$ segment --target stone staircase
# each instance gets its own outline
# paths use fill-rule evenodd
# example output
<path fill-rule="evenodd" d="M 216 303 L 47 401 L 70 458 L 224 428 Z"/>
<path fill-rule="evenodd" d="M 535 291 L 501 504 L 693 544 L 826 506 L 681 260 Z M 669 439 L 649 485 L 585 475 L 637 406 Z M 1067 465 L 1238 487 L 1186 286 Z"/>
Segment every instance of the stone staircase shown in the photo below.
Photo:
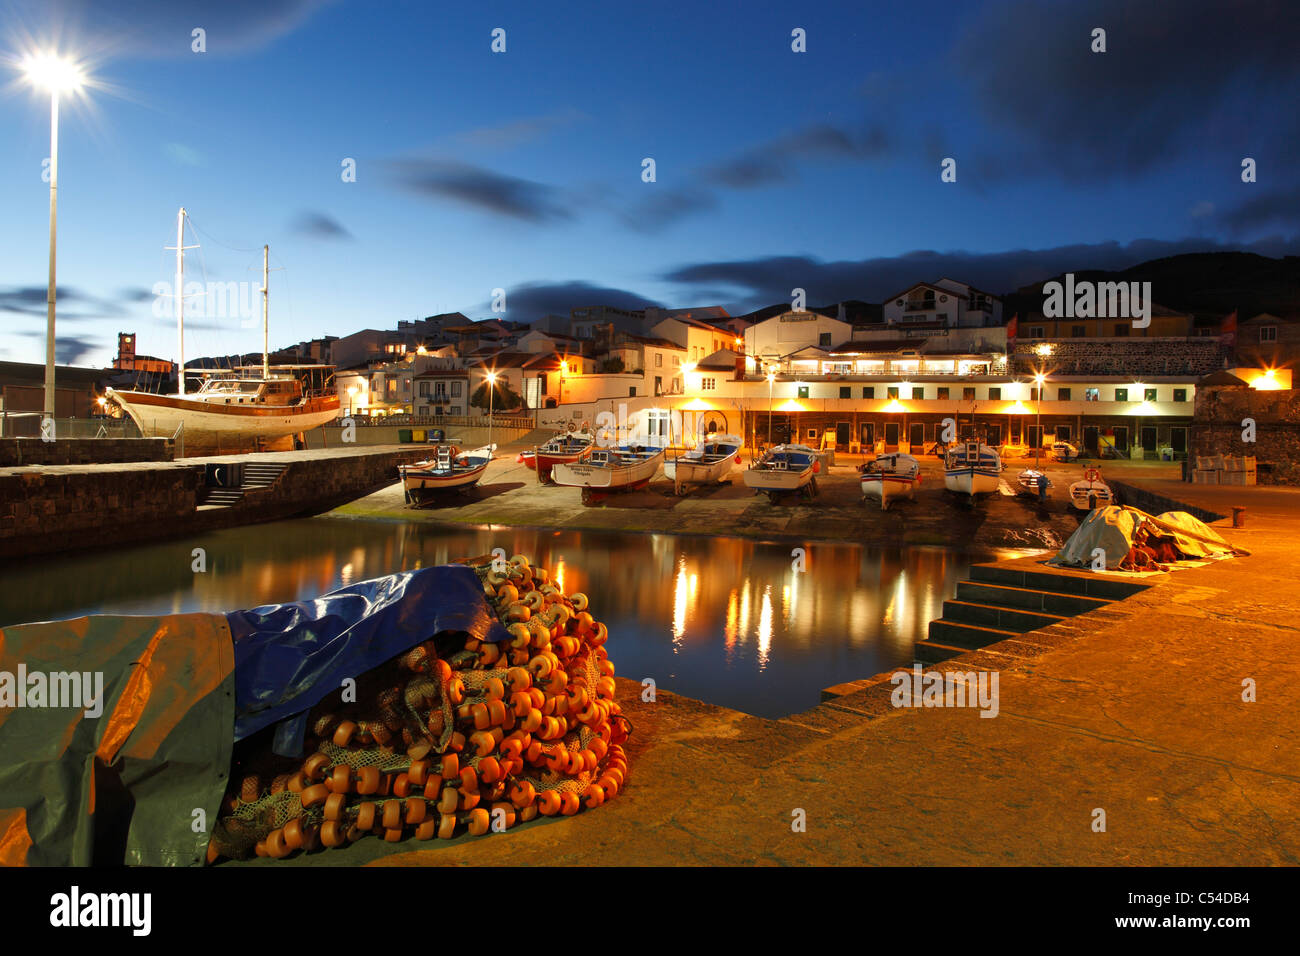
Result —
<path fill-rule="evenodd" d="M 992 565 L 973 565 L 970 569 L 971 580 L 958 583 L 956 599 L 944 601 L 942 618 L 930 622 L 928 638 L 914 643 L 916 660 L 935 663 L 1105 607 L 1145 589 L 1148 585 L 1087 573 L 1060 573 Z"/>
<path fill-rule="evenodd" d="M 270 487 L 285 470 L 286 465 L 272 463 L 251 462 L 243 464 L 243 475 L 241 485 L 233 487 L 205 486 L 198 507 L 231 507 L 241 500 L 247 491 Z"/>

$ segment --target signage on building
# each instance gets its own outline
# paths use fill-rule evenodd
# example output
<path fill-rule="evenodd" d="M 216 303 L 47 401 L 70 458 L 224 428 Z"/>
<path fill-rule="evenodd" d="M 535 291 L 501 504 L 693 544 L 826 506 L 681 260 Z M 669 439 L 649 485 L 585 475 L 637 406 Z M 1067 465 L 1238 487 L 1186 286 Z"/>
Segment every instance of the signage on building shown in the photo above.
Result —
<path fill-rule="evenodd" d="M 907 328 L 903 330 L 906 338 L 918 337 L 948 336 L 949 332 L 948 328 L 934 329 L 927 329 Z"/>
<path fill-rule="evenodd" d="M 821 317 L 818 313 L 808 312 L 796 312 L 794 313 L 788 313 L 780 315 L 780 322 L 797 322 L 814 321 Z"/>

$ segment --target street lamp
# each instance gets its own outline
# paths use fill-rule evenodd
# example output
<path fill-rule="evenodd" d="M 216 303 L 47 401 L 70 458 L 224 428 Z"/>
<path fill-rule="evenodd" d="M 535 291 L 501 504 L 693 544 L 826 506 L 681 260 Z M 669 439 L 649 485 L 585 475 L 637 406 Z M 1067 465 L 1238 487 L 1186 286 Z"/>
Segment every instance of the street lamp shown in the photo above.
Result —
<path fill-rule="evenodd" d="M 21 65 L 24 75 L 33 86 L 48 91 L 51 96 L 50 206 L 49 223 L 49 254 L 48 271 L 46 364 L 44 398 L 45 417 L 53 420 L 55 413 L 55 323 L 56 301 L 56 241 L 58 158 L 58 113 L 60 92 L 74 92 L 80 89 L 84 81 L 83 73 L 73 61 L 49 53 L 26 56 Z"/>
<path fill-rule="evenodd" d="M 353 399 L 357 391 L 357 386 L 353 385 L 349 385 L 346 390 L 349 397 L 348 416 L 351 417 L 353 409 Z"/>
<path fill-rule="evenodd" d="M 1035 468 L 1038 469 L 1039 465 L 1039 455 L 1042 443 L 1041 410 L 1042 393 L 1045 376 L 1040 370 L 1035 376 L 1035 380 L 1037 387 L 1037 433 L 1038 441 L 1035 448 Z"/>
<path fill-rule="evenodd" d="M 767 441 L 770 447 L 772 440 L 773 392 L 773 386 L 776 375 L 774 370 L 770 369 L 766 375 L 769 386 L 769 424 Z"/>
<path fill-rule="evenodd" d="M 486 376 L 489 392 L 489 407 L 488 442 L 489 460 L 492 456 L 492 433 L 495 383 L 497 376 L 494 371 L 489 371 Z"/>

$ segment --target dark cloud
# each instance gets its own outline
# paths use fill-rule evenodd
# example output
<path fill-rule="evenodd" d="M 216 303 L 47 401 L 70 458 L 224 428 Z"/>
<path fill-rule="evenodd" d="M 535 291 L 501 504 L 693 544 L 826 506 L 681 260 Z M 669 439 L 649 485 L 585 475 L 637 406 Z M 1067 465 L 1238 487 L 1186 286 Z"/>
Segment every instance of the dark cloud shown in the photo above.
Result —
<path fill-rule="evenodd" d="M 831 124 L 817 124 L 770 141 L 705 170 L 701 178 L 717 185 L 737 189 L 753 188 L 796 178 L 800 162 L 821 159 L 877 158 L 887 152 L 889 141 L 884 128 L 873 126 L 860 135 Z"/>
<path fill-rule="evenodd" d="M 561 221 L 572 218 L 571 208 L 563 202 L 560 191 L 548 185 L 500 174 L 484 168 L 449 160 L 427 159 L 396 161 L 390 164 L 400 184 L 407 189 L 418 194 L 446 199 L 501 216 L 533 223 Z"/>
<path fill-rule="evenodd" d="M 103 340 L 63 334 L 56 334 L 55 345 L 55 364 L 72 365 L 78 364 L 83 357 L 105 347 Z M 24 331 L 16 334 L 25 337 L 45 342 L 45 332 Z"/>
<path fill-rule="evenodd" d="M 662 278 L 685 287 L 688 298 L 706 295 L 709 301 L 723 301 L 738 314 L 791 298 L 792 288 L 804 288 L 808 302 L 827 303 L 847 299 L 881 302 L 918 281 L 931 281 L 948 276 L 1000 295 L 1060 273 L 1095 269 L 1119 271 L 1156 258 L 1196 252 L 1245 251 L 1273 257 L 1300 254 L 1300 238 L 1273 237 L 1258 240 L 1247 246 L 1226 247 L 1210 239 L 1140 240 L 1125 244 L 1114 242 L 1070 245 L 1038 250 L 1011 250 L 995 253 L 916 251 L 894 257 L 827 262 L 801 255 L 691 264 L 669 272 Z M 731 302 L 717 290 L 730 288 Z"/>
<path fill-rule="evenodd" d="M 59 286 L 56 291 L 57 318 L 59 322 L 121 317 L 128 313 L 118 301 L 91 296 L 73 288 Z M 0 312 L 44 318 L 46 314 L 47 289 L 46 285 L 31 285 L 0 289 Z M 127 290 L 126 296 L 134 296 L 145 290 Z M 144 301 L 123 296 L 125 301 Z M 67 311 L 67 306 L 73 306 L 76 311 Z M 152 298 L 151 294 L 144 292 L 148 298 Z"/>
<path fill-rule="evenodd" d="M 1040 0 L 1007 0 L 987 6 L 956 46 L 957 64 L 985 115 L 1017 141 L 1000 145 L 1001 155 L 1015 158 L 1011 166 L 1017 173 L 1050 168 L 1073 181 L 1123 175 L 1153 169 L 1176 153 L 1209 141 L 1258 150 L 1272 130 L 1279 130 L 1291 155 L 1296 155 L 1295 124 L 1276 120 L 1289 115 L 1300 80 L 1300 58 L 1295 57 L 1295 38 L 1300 32 L 1300 5 L 1272 0 L 1242 0 L 1227 5 L 1218 0 L 1097 0 L 1088 4 L 1057 4 L 1046 10 Z M 1091 53 L 1091 33 L 1096 26 L 1107 30 L 1107 52 Z M 988 162 L 983 171 L 997 176 L 997 164 Z"/>
<path fill-rule="evenodd" d="M 1258 193 L 1234 207 L 1219 214 L 1216 219 L 1222 226 L 1235 234 L 1257 234 L 1260 230 L 1279 227 L 1288 227 L 1293 234 L 1300 234 L 1300 186 L 1291 188 Z M 1257 187 L 1253 185 L 1248 187 L 1253 192 Z"/>
<path fill-rule="evenodd" d="M 648 197 L 621 210 L 619 216 L 625 225 L 634 230 L 645 233 L 655 233 L 682 219 L 715 208 L 718 202 L 711 192 L 698 188 L 672 189 L 653 183 L 641 187 L 652 191 Z"/>
<path fill-rule="evenodd" d="M 350 232 L 335 219 L 323 213 L 317 212 L 304 212 L 294 220 L 291 229 L 301 235 L 318 238 L 344 240 L 349 240 L 353 238 Z"/>
<path fill-rule="evenodd" d="M 246 53 L 260 48 L 301 26 L 320 10 L 337 0 L 223 0 L 219 4 L 206 0 L 92 0 L 11 0 L 12 20 L 34 36 L 64 36 L 73 48 L 114 56 L 178 57 L 193 56 L 191 32 L 198 27 L 206 30 L 206 55 L 215 56 Z"/>
<path fill-rule="evenodd" d="M 543 282 L 527 283 L 507 289 L 507 318 L 513 321 L 532 321 L 546 314 L 568 315 L 571 309 L 597 305 L 605 305 L 625 309 L 637 309 L 661 304 L 628 290 L 592 284 L 586 281 L 574 280 L 554 283 Z M 486 309 L 488 304 L 484 302 L 479 309 Z"/>

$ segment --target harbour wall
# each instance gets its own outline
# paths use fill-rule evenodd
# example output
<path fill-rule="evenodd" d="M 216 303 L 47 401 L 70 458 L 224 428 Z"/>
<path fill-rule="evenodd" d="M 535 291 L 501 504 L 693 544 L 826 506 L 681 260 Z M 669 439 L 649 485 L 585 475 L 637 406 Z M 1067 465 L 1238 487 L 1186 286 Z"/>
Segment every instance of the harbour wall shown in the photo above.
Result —
<path fill-rule="evenodd" d="M 484 445 L 488 442 L 488 431 L 487 427 L 444 425 L 378 425 L 358 424 L 353 430 L 354 441 L 346 444 L 342 439 L 343 429 L 330 424 L 306 433 L 307 447 L 312 449 L 327 448 L 331 449 L 361 446 L 396 445 L 400 443 L 400 431 L 424 430 L 427 434 L 437 428 L 441 428 L 449 441 L 455 443 L 464 448 L 472 448 Z M 516 441 L 530 433 L 531 429 L 494 426 L 491 431 L 491 440 L 499 447 Z M 421 443 L 411 443 L 406 447 L 421 447 Z"/>
<path fill-rule="evenodd" d="M 416 461 L 428 455 L 424 445 L 381 448 L 291 452 L 185 460 L 176 462 L 81 465 L 0 469 L 0 560 L 82 549 L 110 550 L 134 542 L 199 533 L 223 528 L 321 513 L 397 480 L 397 465 Z M 235 461 L 284 464 L 281 475 L 266 488 L 247 488 L 240 499 L 228 507 L 202 506 L 208 463 Z"/>
<path fill-rule="evenodd" d="M 0 468 L 34 465 L 71 465 L 76 464 L 173 461 L 175 456 L 175 442 L 169 438 L 60 438 L 49 442 L 36 438 L 0 438 Z"/>

